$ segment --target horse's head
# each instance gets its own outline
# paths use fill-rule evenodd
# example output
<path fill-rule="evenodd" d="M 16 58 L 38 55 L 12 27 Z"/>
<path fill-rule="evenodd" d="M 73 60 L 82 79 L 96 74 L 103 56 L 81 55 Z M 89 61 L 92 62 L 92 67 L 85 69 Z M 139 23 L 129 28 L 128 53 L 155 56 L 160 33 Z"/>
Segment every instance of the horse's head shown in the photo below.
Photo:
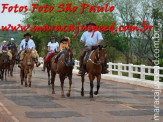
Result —
<path fill-rule="evenodd" d="M 96 58 L 97 63 L 102 64 L 104 64 L 106 57 L 106 47 L 108 46 L 105 46 L 99 45 L 97 49 L 96 50 L 95 58 Z"/>
<path fill-rule="evenodd" d="M 2 63 L 4 64 L 8 64 L 9 62 L 9 55 L 8 57 L 7 52 L 3 52 L 1 58 Z"/>
<path fill-rule="evenodd" d="M 24 53 L 25 56 L 24 57 L 26 60 L 26 64 L 29 66 L 33 64 L 34 60 L 33 60 L 35 57 L 33 53 L 33 49 L 26 49 Z"/>
<path fill-rule="evenodd" d="M 17 48 L 18 47 L 11 47 L 11 52 L 13 56 L 16 56 L 18 51 Z"/>
<path fill-rule="evenodd" d="M 65 52 L 66 50 L 65 54 L 65 58 L 64 56 L 65 61 L 65 63 L 66 61 L 68 66 L 72 66 L 72 62 L 73 54 L 72 49 L 66 49 Z"/>

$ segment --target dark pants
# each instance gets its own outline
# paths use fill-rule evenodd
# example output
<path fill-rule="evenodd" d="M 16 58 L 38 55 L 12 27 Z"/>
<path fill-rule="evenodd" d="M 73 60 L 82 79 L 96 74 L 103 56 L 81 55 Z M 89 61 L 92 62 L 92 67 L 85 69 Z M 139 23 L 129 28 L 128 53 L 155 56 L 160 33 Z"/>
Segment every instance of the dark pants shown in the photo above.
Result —
<path fill-rule="evenodd" d="M 64 52 L 62 51 L 58 53 L 55 59 L 55 63 L 57 63 L 59 58 Z"/>
<path fill-rule="evenodd" d="M 91 47 L 84 47 L 84 48 L 81 53 L 80 57 L 79 61 L 80 59 L 80 71 L 83 71 L 84 69 L 83 61 L 86 54 L 88 54 L 89 55 L 92 50 L 96 50 L 98 46 L 93 46 Z M 107 60 L 106 58 L 103 65 L 102 63 L 102 74 L 104 74 L 107 69 Z"/>

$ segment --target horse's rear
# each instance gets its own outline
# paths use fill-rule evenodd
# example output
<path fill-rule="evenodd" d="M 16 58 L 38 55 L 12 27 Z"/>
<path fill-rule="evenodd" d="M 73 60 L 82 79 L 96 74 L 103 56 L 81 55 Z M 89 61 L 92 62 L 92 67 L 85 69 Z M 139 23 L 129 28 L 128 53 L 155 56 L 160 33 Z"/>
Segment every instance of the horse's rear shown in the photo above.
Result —
<path fill-rule="evenodd" d="M 31 49 L 26 49 L 24 53 L 24 57 L 21 64 L 20 73 L 21 81 L 21 85 L 23 85 L 23 81 L 25 81 L 25 87 L 27 87 L 27 79 L 28 77 L 29 87 L 31 87 L 31 82 L 32 72 L 34 68 L 34 59 L 35 57 L 32 51 L 34 50 Z"/>
<path fill-rule="evenodd" d="M 2 81 L 4 77 L 4 72 L 5 74 L 5 80 L 7 80 L 6 76 L 7 70 L 8 70 L 10 66 L 10 62 L 9 57 L 7 53 L 7 51 L 3 51 L 0 57 L 0 77 Z"/>
<path fill-rule="evenodd" d="M 13 76 L 13 69 L 15 65 L 16 61 L 17 51 L 18 53 L 17 47 L 12 47 L 11 49 L 12 59 L 10 63 L 11 64 L 9 69 L 10 75 L 11 76 Z"/>
<path fill-rule="evenodd" d="M 90 98 L 93 98 L 93 90 L 94 85 L 93 82 L 96 77 L 97 79 L 97 89 L 94 93 L 96 95 L 98 94 L 100 86 L 101 75 L 102 71 L 102 65 L 103 65 L 106 58 L 106 47 L 100 46 L 98 48 L 93 51 L 92 52 L 86 64 L 85 65 L 85 72 L 82 74 L 84 75 L 81 75 L 82 81 L 81 97 L 82 96 L 84 96 L 84 80 L 85 74 L 86 71 L 88 74 L 88 75 L 90 82 Z"/>
<path fill-rule="evenodd" d="M 56 93 L 55 92 L 54 87 L 54 83 L 56 74 L 59 74 L 61 85 L 61 96 L 64 97 L 64 81 L 67 76 L 69 80 L 69 89 L 66 95 L 69 97 L 71 93 L 72 76 L 73 64 L 73 59 L 72 61 L 73 55 L 72 51 L 71 49 L 67 49 L 63 55 L 59 58 L 57 63 L 54 62 L 55 58 L 55 56 L 52 60 L 51 69 L 51 78 L 52 90 L 52 94 Z"/>

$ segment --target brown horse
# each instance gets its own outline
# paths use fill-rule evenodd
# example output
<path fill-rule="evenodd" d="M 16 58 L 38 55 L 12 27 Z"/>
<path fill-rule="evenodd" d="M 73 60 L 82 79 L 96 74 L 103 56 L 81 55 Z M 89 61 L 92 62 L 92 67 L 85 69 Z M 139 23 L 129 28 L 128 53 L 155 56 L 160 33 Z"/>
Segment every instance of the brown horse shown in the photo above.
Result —
<path fill-rule="evenodd" d="M 18 53 L 17 47 L 12 47 L 11 49 L 12 59 L 10 63 L 10 67 L 8 71 L 8 74 L 10 71 L 10 75 L 13 76 L 13 69 L 15 65 L 16 61 L 17 51 Z"/>
<path fill-rule="evenodd" d="M 32 73 L 34 66 L 34 58 L 36 58 L 32 51 L 34 50 L 30 49 L 26 49 L 24 53 L 24 57 L 21 64 L 20 73 L 21 81 L 21 85 L 23 85 L 23 81 L 25 81 L 25 87 L 27 87 L 27 75 L 28 77 L 29 87 L 31 87 L 31 81 Z"/>
<path fill-rule="evenodd" d="M 101 46 L 99 45 L 96 49 L 92 51 L 88 60 L 85 66 L 85 69 L 88 74 L 90 82 L 90 98 L 93 98 L 93 82 L 96 76 L 97 80 L 97 91 L 94 92 L 95 95 L 97 95 L 99 91 L 100 85 L 101 75 L 102 69 L 102 65 L 104 62 L 106 58 L 106 47 Z M 84 96 L 84 81 L 85 73 L 81 75 L 82 81 L 81 96 Z"/>
<path fill-rule="evenodd" d="M 47 63 L 44 61 L 45 68 L 47 68 L 48 78 L 48 85 L 52 84 L 50 82 L 51 79 L 50 78 L 51 66 L 51 62 Z M 55 50 L 55 52 L 48 56 L 50 56 L 50 59 L 49 60 L 53 58 L 55 56 L 57 52 Z"/>
<path fill-rule="evenodd" d="M 64 81 L 67 76 L 69 80 L 69 89 L 67 93 L 68 98 L 69 97 L 71 92 L 72 76 L 72 72 L 74 63 L 72 57 L 73 59 L 73 54 L 71 49 L 66 49 L 65 51 L 64 49 L 64 53 L 59 57 L 61 58 L 59 58 L 57 63 L 55 63 L 55 57 L 52 58 L 51 69 L 51 78 L 52 90 L 52 94 L 55 94 L 54 87 L 54 83 L 56 74 L 58 73 L 60 78 L 61 86 L 61 96 L 64 97 Z"/>
<path fill-rule="evenodd" d="M 10 65 L 9 56 L 7 55 L 7 51 L 2 51 L 2 53 L 0 57 L 0 79 L 3 80 L 4 78 L 4 72 L 5 74 L 5 80 L 7 80 L 6 75 L 8 68 L 9 70 Z"/>

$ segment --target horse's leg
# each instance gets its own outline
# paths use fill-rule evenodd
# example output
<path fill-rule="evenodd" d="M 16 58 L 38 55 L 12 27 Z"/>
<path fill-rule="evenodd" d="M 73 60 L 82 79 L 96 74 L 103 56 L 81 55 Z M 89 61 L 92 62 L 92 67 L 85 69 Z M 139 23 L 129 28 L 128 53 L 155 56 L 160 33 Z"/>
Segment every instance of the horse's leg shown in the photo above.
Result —
<path fill-rule="evenodd" d="M 101 74 L 98 76 L 97 77 L 97 91 L 94 92 L 95 95 L 97 95 L 99 90 L 100 86 Z"/>
<path fill-rule="evenodd" d="M 65 76 L 60 74 L 59 77 L 60 75 L 61 88 L 61 96 L 64 97 L 64 84 Z"/>
<path fill-rule="evenodd" d="M 25 87 L 27 87 L 27 77 L 28 71 L 26 70 L 24 70 L 24 75 Z"/>
<path fill-rule="evenodd" d="M 81 92 L 81 96 L 84 96 L 84 82 L 85 78 L 84 80 L 84 75 L 81 76 L 82 81 L 82 85 Z"/>
<path fill-rule="evenodd" d="M 4 77 L 3 78 L 4 73 L 4 69 L 2 69 L 2 81 Z"/>
<path fill-rule="evenodd" d="M 66 97 L 70 97 L 71 90 L 72 80 L 72 74 L 71 74 L 68 76 L 69 80 L 69 89 L 66 95 L 68 96 Z"/>
<path fill-rule="evenodd" d="M 51 78 L 52 90 L 52 94 L 55 94 L 54 85 L 54 84 L 56 73 L 51 71 Z"/>
<path fill-rule="evenodd" d="M 21 85 L 23 85 L 24 77 L 24 72 L 21 68 L 20 70 L 20 75 L 21 81 Z"/>
<path fill-rule="evenodd" d="M 32 69 L 29 69 L 29 78 L 28 76 L 29 87 L 31 87 L 31 81 L 32 73 Z"/>
<path fill-rule="evenodd" d="M 7 76 L 7 69 L 5 69 L 5 79 L 7 82 L 6 74 Z"/>
<path fill-rule="evenodd" d="M 14 77 L 13 76 L 13 66 L 11 66 L 10 71 L 10 76 Z"/>
<path fill-rule="evenodd" d="M 94 76 L 90 74 L 89 73 L 90 86 L 90 98 L 93 98 L 93 89 L 94 85 L 93 82 L 95 78 L 95 76 Z"/>
<path fill-rule="evenodd" d="M 48 76 L 48 85 L 50 85 L 50 70 L 51 69 L 47 68 Z"/>

